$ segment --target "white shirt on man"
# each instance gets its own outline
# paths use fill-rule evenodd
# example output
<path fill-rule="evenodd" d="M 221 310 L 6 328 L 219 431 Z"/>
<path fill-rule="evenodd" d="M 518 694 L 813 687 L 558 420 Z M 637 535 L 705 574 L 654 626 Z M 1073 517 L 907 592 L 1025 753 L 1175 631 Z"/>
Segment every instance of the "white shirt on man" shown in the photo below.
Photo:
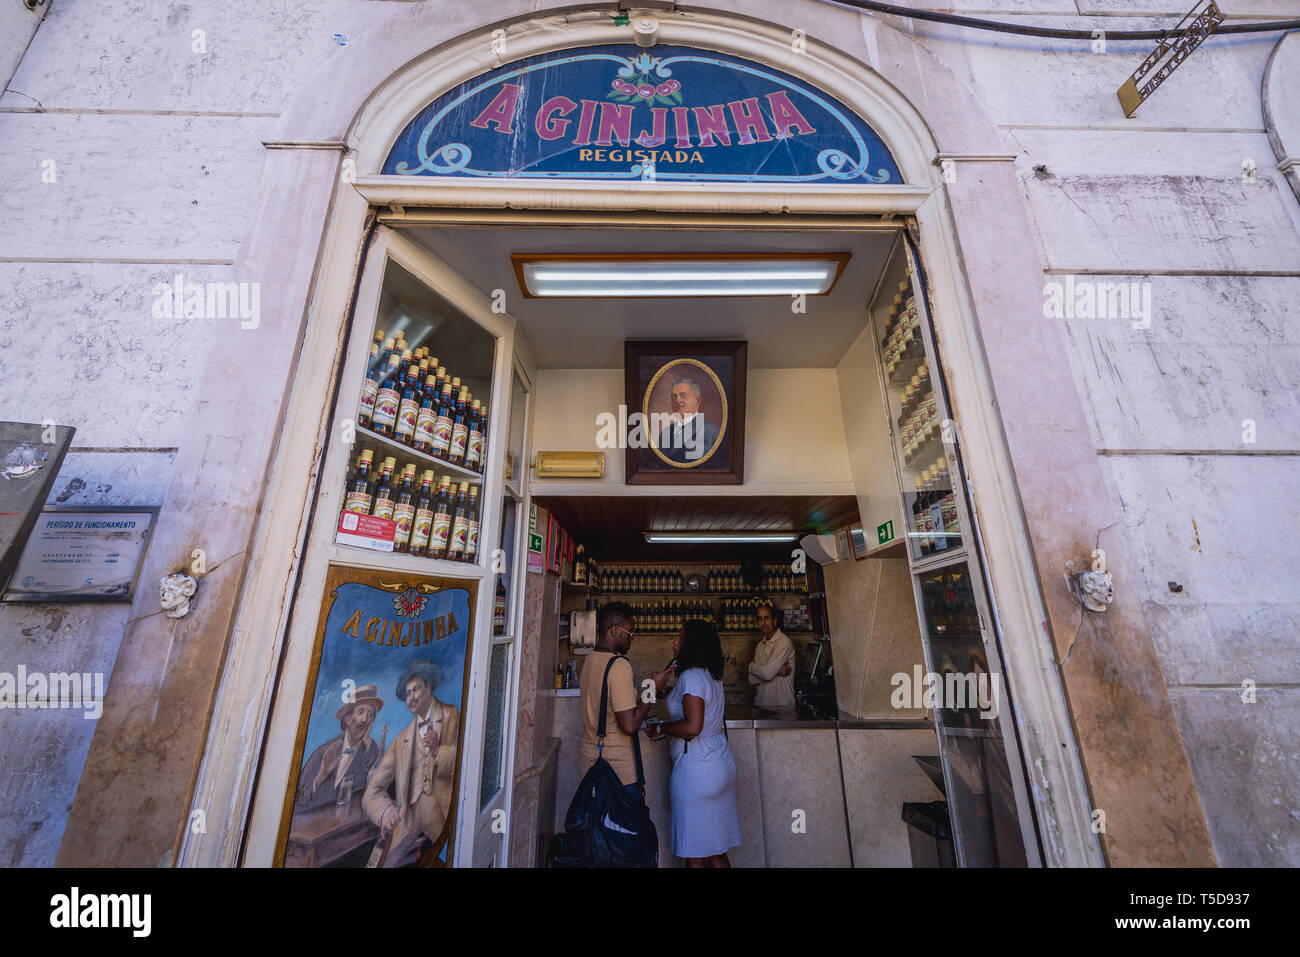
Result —
<path fill-rule="evenodd" d="M 778 628 L 770 638 L 760 641 L 755 649 L 754 659 L 748 668 L 750 684 L 757 685 L 754 702 L 756 706 L 771 708 L 793 707 L 797 704 L 794 689 L 795 651 L 793 642 Z M 785 677 L 778 676 L 778 672 L 789 662 L 792 672 Z"/>

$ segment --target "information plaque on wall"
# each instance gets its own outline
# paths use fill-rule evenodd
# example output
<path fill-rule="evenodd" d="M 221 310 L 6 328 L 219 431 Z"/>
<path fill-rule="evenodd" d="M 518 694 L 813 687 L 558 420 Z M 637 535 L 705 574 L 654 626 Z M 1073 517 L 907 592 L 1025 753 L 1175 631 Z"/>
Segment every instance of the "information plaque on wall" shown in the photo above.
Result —
<path fill-rule="evenodd" d="M 149 538 L 159 509 L 155 507 L 97 507 L 76 509 L 46 509 L 39 514 L 3 595 L 3 601 L 130 601 Z"/>

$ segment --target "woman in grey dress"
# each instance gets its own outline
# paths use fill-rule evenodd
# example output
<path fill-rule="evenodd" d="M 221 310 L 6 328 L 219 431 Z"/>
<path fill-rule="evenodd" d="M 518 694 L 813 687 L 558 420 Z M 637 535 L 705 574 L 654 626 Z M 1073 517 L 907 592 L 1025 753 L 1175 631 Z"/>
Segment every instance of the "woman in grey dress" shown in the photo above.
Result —
<path fill-rule="evenodd" d="M 701 620 L 687 621 L 674 646 L 678 679 L 666 702 L 672 720 L 659 726 L 669 736 L 673 766 L 670 783 L 672 823 L 671 853 L 686 860 L 688 867 L 731 867 L 725 852 L 742 843 L 735 792 L 736 764 L 724 732 L 725 695 L 721 680 L 724 661 L 716 626 Z"/>

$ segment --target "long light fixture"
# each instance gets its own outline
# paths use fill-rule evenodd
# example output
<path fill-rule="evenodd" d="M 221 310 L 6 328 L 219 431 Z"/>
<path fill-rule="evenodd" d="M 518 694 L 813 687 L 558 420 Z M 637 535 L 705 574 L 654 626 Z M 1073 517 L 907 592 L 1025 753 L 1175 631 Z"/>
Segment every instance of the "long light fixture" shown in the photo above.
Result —
<path fill-rule="evenodd" d="M 801 537 L 800 533 L 794 532 L 752 533 L 728 533 L 724 532 L 712 533 L 705 532 L 693 533 L 644 532 L 644 539 L 649 544 L 762 544 L 785 543 L 797 541 Z"/>
<path fill-rule="evenodd" d="M 789 296 L 800 293 L 807 295 L 824 295 L 830 292 L 851 255 L 846 253 L 573 254 L 515 254 L 511 257 L 523 295 L 529 298 L 621 298 Z"/>

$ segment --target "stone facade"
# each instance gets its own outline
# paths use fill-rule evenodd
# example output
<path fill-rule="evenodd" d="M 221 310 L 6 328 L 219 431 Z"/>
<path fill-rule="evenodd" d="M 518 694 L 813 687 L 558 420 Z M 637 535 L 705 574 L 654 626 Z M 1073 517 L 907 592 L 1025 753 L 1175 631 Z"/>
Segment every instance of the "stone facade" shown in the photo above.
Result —
<path fill-rule="evenodd" d="M 1112 92 L 1149 50 L 1149 43 L 1032 40 L 857 12 L 826 3 L 700 2 L 663 17 L 709 10 L 799 31 L 864 63 L 902 90 L 948 152 L 966 154 L 944 187 L 1006 438 L 1090 791 L 1120 834 L 1145 831 L 1158 816 L 1187 842 L 1181 851 L 1101 841 L 1111 864 L 1300 865 L 1300 700 L 1296 674 L 1298 511 L 1287 492 L 1300 446 L 1300 341 L 1294 307 L 1300 291 L 1300 206 L 1296 195 L 1297 101 L 1276 78 L 1300 76 L 1300 37 L 1259 34 L 1208 42 L 1128 121 Z M 134 605 L 0 605 L 4 666 L 112 673 L 104 718 L 94 723 L 47 712 L 0 713 L 0 765 L 8 782 L 0 826 L 0 863 L 174 864 L 242 591 L 257 568 L 260 510 L 310 303 L 337 194 L 341 136 L 320 103 L 340 98 L 358 106 L 420 50 L 523 17 L 611 16 L 618 4 L 276 1 L 237 11 L 224 2 L 51 4 L 47 13 L 14 20 L 10 0 L 0 14 L 0 210 L 0 419 L 74 425 L 78 431 L 50 502 L 165 506 Z M 1118 0 L 965 0 L 937 5 L 993 18 L 1094 30 L 1141 29 L 1178 20 L 1181 6 L 1128 18 Z M 181 275 L 189 282 L 261 281 L 261 334 L 232 318 L 158 317 L 155 287 Z M 1104 627 L 1082 619 L 1062 585 L 1065 556 L 1086 559 L 1088 546 L 1114 553 L 1118 601 Z M 545 700 L 519 726 L 516 809 L 533 820 L 551 815 L 537 786 L 555 773 Z M 1149 288 L 1151 313 L 1139 316 L 1047 315 L 1050 283 Z M 210 565 L 190 621 L 172 622 L 158 614 L 155 582 L 201 546 Z M 1133 796 L 1120 784 L 1150 760 L 1152 799 Z M 1258 0 L 1250 18 L 1295 15 L 1287 0 Z M 1121 725 L 1144 721 L 1154 750 L 1134 749 Z M 1037 247 L 1003 248 L 1027 223 Z M 288 129 L 310 131 L 311 150 L 284 141 Z M 1001 208 L 989 197 L 1020 196 L 1020 209 Z M 528 672 L 549 673 L 534 653 Z"/>

